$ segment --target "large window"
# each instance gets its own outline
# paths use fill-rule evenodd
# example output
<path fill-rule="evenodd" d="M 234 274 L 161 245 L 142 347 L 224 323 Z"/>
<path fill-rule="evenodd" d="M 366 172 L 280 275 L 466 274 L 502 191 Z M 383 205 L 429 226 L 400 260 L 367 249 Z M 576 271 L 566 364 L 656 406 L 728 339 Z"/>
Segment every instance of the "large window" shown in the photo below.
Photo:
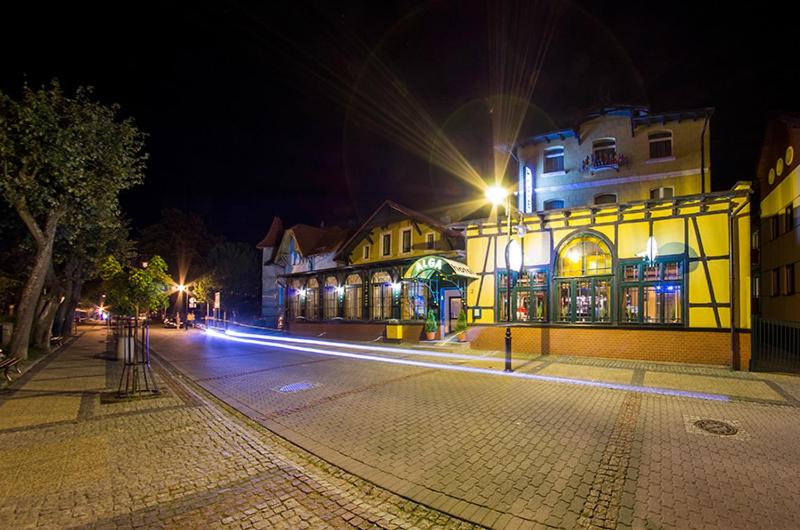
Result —
<path fill-rule="evenodd" d="M 560 250 L 557 265 L 556 295 L 557 311 L 557 320 L 567 322 L 611 322 L 612 258 L 608 245 L 599 237 L 587 234 L 576 237 L 567 242 Z"/>
<path fill-rule="evenodd" d="M 617 163 L 616 148 L 616 140 L 613 138 L 607 138 L 605 139 L 600 139 L 593 142 L 592 162 L 592 166 L 599 167 L 610 165 Z"/>
<path fill-rule="evenodd" d="M 560 147 L 553 147 L 547 148 L 544 152 L 544 164 L 543 173 L 551 173 L 564 171 L 564 148 L 559 146 Z"/>
<path fill-rule="evenodd" d="M 423 282 L 417 281 L 404 281 L 402 284 L 401 299 L 401 318 L 404 320 L 424 320 L 426 316 L 427 296 L 428 288 Z"/>
<path fill-rule="evenodd" d="M 678 324 L 683 323 L 684 263 L 681 257 L 664 257 L 653 263 L 636 260 L 623 261 L 620 266 L 620 321 L 624 323 L 667 324 Z"/>
<path fill-rule="evenodd" d="M 650 159 L 668 158 L 673 156 L 672 141 L 672 133 L 669 131 L 657 131 L 651 133 L 648 135 L 650 155 Z"/>
<path fill-rule="evenodd" d="M 392 318 L 392 281 L 390 275 L 386 272 L 377 272 L 373 274 L 371 282 L 372 293 L 371 302 L 371 318 L 374 320 L 382 320 Z"/>
<path fill-rule="evenodd" d="M 310 320 L 317 320 L 319 317 L 319 282 L 314 278 L 310 278 L 307 283 L 305 293 L 305 317 Z"/>
<path fill-rule="evenodd" d="M 344 315 L 345 319 L 354 320 L 360 320 L 362 317 L 362 307 L 363 289 L 362 280 L 360 276 L 356 274 L 351 274 L 346 279 L 344 289 Z"/>
<path fill-rule="evenodd" d="M 301 315 L 301 300 L 304 296 L 304 292 L 302 284 L 300 280 L 292 280 L 288 287 L 287 300 L 288 304 L 289 318 L 295 319 Z"/>
<path fill-rule="evenodd" d="M 327 320 L 338 317 L 338 280 L 334 277 L 330 276 L 326 278 L 323 293 L 323 318 Z"/>
<path fill-rule="evenodd" d="M 402 231 L 402 248 L 401 253 L 410 253 L 412 248 L 412 229 L 407 229 Z"/>
<path fill-rule="evenodd" d="M 512 272 L 511 307 L 512 320 L 516 322 L 541 322 L 547 319 L 546 307 L 548 284 L 546 271 L 537 269 L 530 269 L 520 272 Z M 501 321 L 507 321 L 507 307 L 508 299 L 507 278 L 505 270 L 498 273 L 498 308 Z"/>
<path fill-rule="evenodd" d="M 391 256 L 391 234 L 384 234 L 382 237 L 382 256 Z"/>

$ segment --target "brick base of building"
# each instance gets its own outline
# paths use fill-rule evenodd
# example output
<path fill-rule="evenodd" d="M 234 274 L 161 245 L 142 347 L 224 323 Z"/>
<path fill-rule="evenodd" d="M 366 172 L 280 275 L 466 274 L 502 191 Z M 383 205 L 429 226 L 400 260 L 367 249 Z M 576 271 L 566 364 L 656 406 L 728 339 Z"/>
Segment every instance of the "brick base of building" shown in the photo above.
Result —
<path fill-rule="evenodd" d="M 748 370 L 750 359 L 750 334 L 746 332 L 736 332 L 734 341 L 735 355 L 731 354 L 731 335 L 729 330 L 707 331 L 648 329 L 613 329 L 566 327 L 512 327 L 512 351 L 521 353 L 583 356 L 638 360 L 731 366 L 735 369 Z M 466 337 L 474 349 L 504 350 L 505 326 L 471 326 Z"/>
<path fill-rule="evenodd" d="M 341 340 L 372 341 L 378 338 L 385 339 L 385 332 L 386 324 L 380 323 L 341 321 L 323 322 L 295 322 L 290 322 L 288 330 L 290 334 L 299 336 Z M 409 325 L 403 324 L 403 342 L 414 343 L 419 342 L 421 338 L 423 325 L 418 323 Z"/>

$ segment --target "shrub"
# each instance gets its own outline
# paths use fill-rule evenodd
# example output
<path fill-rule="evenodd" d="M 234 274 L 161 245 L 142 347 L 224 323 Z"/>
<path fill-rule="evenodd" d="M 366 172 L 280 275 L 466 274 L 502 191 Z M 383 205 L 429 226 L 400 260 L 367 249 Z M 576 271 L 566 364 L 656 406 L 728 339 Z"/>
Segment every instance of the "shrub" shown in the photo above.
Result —
<path fill-rule="evenodd" d="M 428 333 L 436 333 L 438 326 L 435 315 L 433 310 L 429 310 L 426 321 L 425 326 L 425 331 Z"/>
<path fill-rule="evenodd" d="M 455 329 L 455 331 L 459 333 L 463 332 L 467 330 L 467 316 L 464 310 L 462 309 L 459 314 Z"/>

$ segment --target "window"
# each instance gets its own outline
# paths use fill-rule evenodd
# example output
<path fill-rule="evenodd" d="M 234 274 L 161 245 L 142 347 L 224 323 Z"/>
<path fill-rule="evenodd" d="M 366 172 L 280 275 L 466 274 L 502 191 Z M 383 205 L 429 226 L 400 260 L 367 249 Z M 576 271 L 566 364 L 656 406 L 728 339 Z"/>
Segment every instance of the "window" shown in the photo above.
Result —
<path fill-rule="evenodd" d="M 775 213 L 770 219 L 770 227 L 771 239 L 776 239 L 779 235 L 779 215 Z"/>
<path fill-rule="evenodd" d="M 648 135 L 650 152 L 650 159 L 668 158 L 673 156 L 672 147 L 672 132 L 668 131 L 656 131 L 658 132 L 653 132 Z"/>
<path fill-rule="evenodd" d="M 754 274 L 752 277 L 751 293 L 752 299 L 758 299 L 760 290 L 760 277 Z"/>
<path fill-rule="evenodd" d="M 411 229 L 406 229 L 402 231 L 402 253 L 410 253 L 412 245 L 412 238 L 411 240 L 412 233 Z"/>
<path fill-rule="evenodd" d="M 610 193 L 608 194 L 600 194 L 595 196 L 594 202 L 596 205 L 605 204 L 613 204 L 617 202 L 617 194 Z"/>
<path fill-rule="evenodd" d="M 554 199 L 550 200 L 544 201 L 544 210 L 548 210 L 563 209 L 565 204 L 564 200 L 558 199 Z"/>
<path fill-rule="evenodd" d="M 596 167 L 601 166 L 616 164 L 616 142 L 614 138 L 607 138 L 594 141 L 593 144 L 593 150 L 592 165 Z"/>
<path fill-rule="evenodd" d="M 382 237 L 382 256 L 391 256 L 391 234 L 384 234 Z"/>
<path fill-rule="evenodd" d="M 659 188 L 654 188 L 650 190 L 650 199 L 671 198 L 674 196 L 674 187 L 657 187 Z"/>
<path fill-rule="evenodd" d="M 404 320 L 423 320 L 426 318 L 427 292 L 428 287 L 423 283 L 419 281 L 404 281 L 402 284 L 401 301 L 401 318 Z"/>
<path fill-rule="evenodd" d="M 368 260 L 370 259 L 370 255 L 371 247 L 370 245 L 365 245 L 363 248 L 363 258 L 364 260 Z"/>
<path fill-rule="evenodd" d="M 305 317 L 310 320 L 317 320 L 319 317 L 319 282 L 314 278 L 310 278 L 307 283 L 305 293 Z"/>
<path fill-rule="evenodd" d="M 522 272 L 512 272 L 511 283 L 511 311 L 512 321 L 521 322 L 546 321 L 547 317 L 546 306 L 548 287 L 546 270 L 530 269 Z M 507 321 L 508 286 L 506 272 L 498 272 L 498 300 L 500 320 Z"/>
<path fill-rule="evenodd" d="M 426 236 L 426 247 L 429 251 L 430 250 L 435 248 L 435 234 L 433 233 L 428 233 Z"/>
<path fill-rule="evenodd" d="M 778 296 L 780 293 L 780 278 L 779 269 L 772 269 L 770 272 L 770 296 Z"/>
<path fill-rule="evenodd" d="M 293 280 L 289 285 L 287 298 L 289 315 L 290 319 L 295 319 L 301 315 L 301 298 L 304 297 L 304 291 L 300 280 Z"/>
<path fill-rule="evenodd" d="M 382 320 L 392 318 L 392 281 L 390 275 L 386 272 L 375 272 L 372 277 L 371 286 L 372 290 L 371 295 L 371 318 L 374 320 Z"/>
<path fill-rule="evenodd" d="M 620 264 L 620 321 L 624 323 L 667 324 L 679 324 L 683 322 L 684 263 L 682 258 L 665 258 L 653 263 L 629 260 Z"/>
<path fill-rule="evenodd" d="M 564 147 L 549 147 L 544 152 L 544 168 L 543 172 L 545 173 L 564 172 Z"/>
<path fill-rule="evenodd" d="M 753 230 L 751 237 L 751 249 L 754 250 L 759 250 L 759 228 L 758 230 L 757 228 Z"/>
<path fill-rule="evenodd" d="M 362 317 L 362 307 L 363 289 L 362 280 L 360 276 L 356 274 L 351 274 L 345 279 L 344 294 L 344 318 L 350 320 L 360 320 Z"/>
<path fill-rule="evenodd" d="M 323 293 L 323 318 L 327 320 L 338 317 L 338 299 L 339 295 L 338 282 L 335 277 L 326 277 Z"/>
<path fill-rule="evenodd" d="M 791 295 L 795 294 L 795 268 L 794 264 L 790 264 L 784 267 L 784 288 L 783 295 Z"/>
<path fill-rule="evenodd" d="M 793 204 L 789 204 L 784 211 L 784 232 L 788 232 L 794 229 L 795 223 Z"/>
<path fill-rule="evenodd" d="M 568 322 L 610 322 L 611 318 L 612 258 L 610 250 L 606 243 L 597 236 L 586 234 L 573 238 L 564 245 L 559 252 L 557 267 L 558 280 L 556 289 L 558 308 L 558 320 Z"/>

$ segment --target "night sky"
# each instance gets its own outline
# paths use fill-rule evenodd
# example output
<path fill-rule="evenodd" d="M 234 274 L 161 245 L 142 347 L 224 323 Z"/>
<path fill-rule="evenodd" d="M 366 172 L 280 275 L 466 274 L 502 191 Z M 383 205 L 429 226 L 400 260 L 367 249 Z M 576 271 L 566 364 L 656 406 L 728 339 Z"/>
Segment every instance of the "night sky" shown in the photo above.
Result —
<path fill-rule="evenodd" d="M 57 76 L 69 92 L 79 85 L 93 85 L 100 100 L 117 103 L 149 134 L 147 184 L 123 195 L 123 206 L 137 228 L 156 221 L 162 208 L 175 207 L 200 212 L 212 230 L 229 238 L 256 244 L 276 214 L 287 224 L 352 223 L 362 220 L 386 197 L 420 210 L 474 198 L 476 191 L 430 164 L 426 156 L 409 151 L 380 126 L 360 118 L 347 94 L 370 83 L 375 57 L 393 73 L 394 87 L 410 94 L 482 175 L 489 171 L 492 149 L 490 130 L 491 56 L 488 35 L 487 13 L 504 9 L 499 2 L 321 2 L 141 2 L 90 4 L 67 2 L 52 5 L 30 1 L 19 11 L 0 15 L 0 89 L 16 96 L 25 78 L 35 87 Z M 509 48 L 528 35 L 533 40 L 549 27 L 553 35 L 544 58 L 523 135 L 568 126 L 584 111 L 609 103 L 646 104 L 656 111 L 712 106 L 717 109 L 712 125 L 712 167 L 714 189 L 728 188 L 735 181 L 752 179 L 765 119 L 774 110 L 800 110 L 800 49 L 797 44 L 800 9 L 768 4 L 723 10 L 709 2 L 603 2 L 555 3 L 546 1 L 529 5 L 529 12 L 557 14 L 516 21 L 509 28 Z M 372 90 L 376 102 L 386 104 L 387 93 Z"/>

